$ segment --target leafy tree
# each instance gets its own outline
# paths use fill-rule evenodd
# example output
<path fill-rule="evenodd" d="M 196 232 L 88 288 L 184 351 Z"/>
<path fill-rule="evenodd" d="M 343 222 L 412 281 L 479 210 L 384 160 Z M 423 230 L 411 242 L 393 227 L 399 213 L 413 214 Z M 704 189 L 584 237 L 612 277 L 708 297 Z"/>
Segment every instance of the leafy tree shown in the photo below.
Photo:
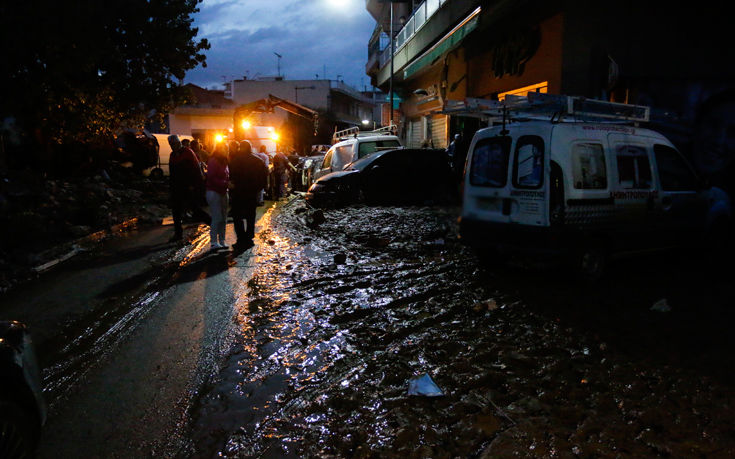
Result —
<path fill-rule="evenodd" d="M 120 127 L 142 125 L 143 120 L 153 113 L 164 113 L 185 100 L 186 93 L 181 83 L 186 72 L 200 64 L 206 65 L 204 51 L 210 48 L 207 39 L 196 40 L 198 29 L 191 26 L 201 0 L 124 0 L 111 2 L 96 0 L 26 0 L 0 2 L 0 34 L 3 46 L 3 70 L 0 74 L 0 120 L 11 116 L 40 145 L 83 142 L 89 143 L 107 137 Z"/>

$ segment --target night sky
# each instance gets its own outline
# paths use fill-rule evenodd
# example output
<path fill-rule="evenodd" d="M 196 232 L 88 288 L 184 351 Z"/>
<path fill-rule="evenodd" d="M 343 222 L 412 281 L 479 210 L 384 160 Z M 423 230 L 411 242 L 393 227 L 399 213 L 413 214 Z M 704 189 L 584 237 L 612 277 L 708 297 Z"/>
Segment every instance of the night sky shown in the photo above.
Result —
<path fill-rule="evenodd" d="M 317 77 L 342 80 L 351 86 L 361 89 L 370 82 L 365 73 L 368 41 L 375 26 L 375 20 L 367 13 L 364 0 L 205 0 L 200 6 L 200 12 L 194 16 L 195 26 L 199 28 L 199 38 L 208 38 L 212 47 L 207 52 L 207 68 L 198 67 L 188 72 L 184 81 L 204 87 L 221 89 L 223 81 L 247 77 L 252 78 L 277 75 L 279 58 L 274 53 L 280 54 L 280 73 L 288 79 L 313 79 Z"/>

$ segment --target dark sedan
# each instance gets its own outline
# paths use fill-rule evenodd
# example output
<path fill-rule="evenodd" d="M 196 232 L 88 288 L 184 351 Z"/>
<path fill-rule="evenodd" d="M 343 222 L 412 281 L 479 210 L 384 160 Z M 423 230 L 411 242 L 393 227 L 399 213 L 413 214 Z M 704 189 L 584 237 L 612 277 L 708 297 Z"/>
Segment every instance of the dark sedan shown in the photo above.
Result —
<path fill-rule="evenodd" d="M 309 189 L 306 195 L 306 201 L 315 206 L 330 206 L 364 202 L 370 205 L 383 205 L 432 204 L 453 200 L 451 174 L 445 150 L 437 149 L 392 149 L 378 152 L 347 165 L 343 171 L 330 173 L 317 180 Z"/>
<path fill-rule="evenodd" d="M 40 374 L 33 343 L 25 325 L 14 321 L 0 321 L 0 457 L 33 457 L 46 416 L 46 407 L 42 392 Z"/>

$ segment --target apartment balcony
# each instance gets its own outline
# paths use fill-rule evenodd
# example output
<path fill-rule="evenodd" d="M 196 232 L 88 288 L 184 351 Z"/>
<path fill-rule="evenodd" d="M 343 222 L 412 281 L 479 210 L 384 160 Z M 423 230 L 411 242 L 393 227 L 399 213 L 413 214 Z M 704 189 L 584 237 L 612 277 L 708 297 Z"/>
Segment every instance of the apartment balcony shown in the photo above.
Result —
<path fill-rule="evenodd" d="M 465 22 L 472 13 L 477 14 L 480 0 L 424 0 L 411 14 L 395 35 L 393 62 L 393 81 L 400 81 L 404 79 L 403 70 L 434 45 L 445 39 L 447 35 Z M 375 78 L 378 87 L 387 84 L 390 77 L 391 48 L 388 46 L 378 54 L 378 64 L 379 70 Z M 377 0 L 367 0 L 368 11 L 375 16 L 376 12 L 385 15 L 385 9 L 390 7 L 390 3 L 384 3 Z M 475 27 L 477 19 L 475 18 L 471 26 Z M 463 29 L 461 31 L 466 34 L 469 30 Z"/>

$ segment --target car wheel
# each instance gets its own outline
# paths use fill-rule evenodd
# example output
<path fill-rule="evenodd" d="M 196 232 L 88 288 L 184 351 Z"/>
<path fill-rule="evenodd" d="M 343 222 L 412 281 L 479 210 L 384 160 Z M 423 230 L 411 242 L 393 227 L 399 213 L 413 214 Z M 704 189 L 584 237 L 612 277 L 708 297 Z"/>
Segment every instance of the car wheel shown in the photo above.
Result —
<path fill-rule="evenodd" d="M 7 401 L 0 401 L 0 457 L 5 458 L 14 458 L 33 457 L 35 448 L 36 430 L 34 427 L 33 416 L 19 406 L 15 403 Z"/>
<path fill-rule="evenodd" d="M 163 177 L 163 172 L 161 168 L 153 168 L 150 173 L 150 177 L 155 179 L 159 179 Z"/>

